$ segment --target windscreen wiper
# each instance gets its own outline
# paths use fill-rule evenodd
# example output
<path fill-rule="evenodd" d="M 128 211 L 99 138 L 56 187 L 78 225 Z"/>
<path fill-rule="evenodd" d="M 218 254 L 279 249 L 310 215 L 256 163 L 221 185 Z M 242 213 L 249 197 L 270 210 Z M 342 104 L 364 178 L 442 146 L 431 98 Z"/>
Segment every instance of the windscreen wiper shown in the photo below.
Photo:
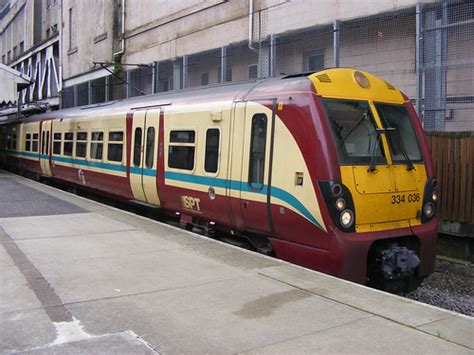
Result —
<path fill-rule="evenodd" d="M 368 172 L 374 172 L 376 169 L 376 159 L 377 147 L 379 147 L 380 138 L 380 134 L 381 132 L 385 132 L 385 129 L 376 128 L 375 132 L 376 136 L 376 140 L 372 148 L 370 156 L 370 163 L 369 167 Z"/>
<path fill-rule="evenodd" d="M 368 118 L 368 111 L 366 111 L 362 116 L 361 118 L 349 131 L 341 140 L 340 145 L 339 143 L 340 148 L 348 137 L 348 136 L 352 134 L 363 121 Z"/>
<path fill-rule="evenodd" d="M 401 138 L 398 132 L 395 128 L 387 128 L 385 129 L 395 133 L 397 138 L 398 147 L 402 154 L 407 164 L 407 170 L 416 170 L 404 147 L 404 146 L 402 143 Z"/>

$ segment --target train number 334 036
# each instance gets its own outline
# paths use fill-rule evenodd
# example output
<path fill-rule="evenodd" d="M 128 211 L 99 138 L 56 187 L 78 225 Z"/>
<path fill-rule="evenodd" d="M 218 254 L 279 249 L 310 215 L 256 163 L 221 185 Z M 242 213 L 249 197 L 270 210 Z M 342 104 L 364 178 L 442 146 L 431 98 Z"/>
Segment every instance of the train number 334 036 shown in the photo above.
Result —
<path fill-rule="evenodd" d="M 420 200 L 420 193 L 414 193 L 412 194 L 404 195 L 406 194 L 400 194 L 392 195 L 391 198 L 391 204 L 401 204 L 406 202 L 411 203 L 419 202 Z"/>

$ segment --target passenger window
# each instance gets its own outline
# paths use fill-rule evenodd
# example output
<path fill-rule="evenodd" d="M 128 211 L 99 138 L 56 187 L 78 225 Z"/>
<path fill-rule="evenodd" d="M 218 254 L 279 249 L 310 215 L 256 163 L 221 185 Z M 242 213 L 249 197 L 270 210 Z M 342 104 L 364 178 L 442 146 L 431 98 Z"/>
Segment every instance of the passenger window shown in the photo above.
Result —
<path fill-rule="evenodd" d="M 155 132 L 155 128 L 150 126 L 147 130 L 147 135 L 146 152 L 145 167 L 149 169 L 153 167 L 154 155 L 154 150 Z"/>
<path fill-rule="evenodd" d="M 141 159 L 141 155 L 142 135 L 142 130 L 141 128 L 137 128 L 135 129 L 134 140 L 134 148 L 133 163 L 135 167 L 140 166 Z"/>
<path fill-rule="evenodd" d="M 77 132 L 76 135 L 76 157 L 86 158 L 87 142 L 87 132 Z"/>
<path fill-rule="evenodd" d="M 122 162 L 123 150 L 123 132 L 109 132 L 109 137 L 108 150 L 107 159 L 110 161 L 118 162 Z"/>
<path fill-rule="evenodd" d="M 31 134 L 26 134 L 25 143 L 25 151 L 31 151 Z"/>
<path fill-rule="evenodd" d="M 38 152 L 38 140 L 39 136 L 38 133 L 34 133 L 32 137 L 32 151 L 34 152 Z"/>
<path fill-rule="evenodd" d="M 103 132 L 92 132 L 91 138 L 90 153 L 90 158 L 93 159 L 98 160 L 102 160 L 103 154 Z"/>
<path fill-rule="evenodd" d="M 208 129 L 206 133 L 206 140 L 205 163 L 205 171 L 211 173 L 216 173 L 218 169 L 218 155 L 219 151 L 220 129 Z"/>
<path fill-rule="evenodd" d="M 170 140 L 168 158 L 168 166 L 172 168 L 188 170 L 194 170 L 195 140 L 195 131 L 185 130 L 187 131 L 170 131 Z"/>
<path fill-rule="evenodd" d="M 255 114 L 252 119 L 251 139 L 250 148 L 249 171 L 248 183 L 251 188 L 260 190 L 263 188 L 264 176 L 265 154 L 267 123 L 267 118 L 265 114 Z"/>
<path fill-rule="evenodd" d="M 66 156 L 72 156 L 73 148 L 73 133 L 65 133 L 64 138 L 63 150 L 63 154 Z"/>
<path fill-rule="evenodd" d="M 53 154 L 58 155 L 62 154 L 61 153 L 61 139 L 62 133 L 54 133 L 53 136 Z"/>

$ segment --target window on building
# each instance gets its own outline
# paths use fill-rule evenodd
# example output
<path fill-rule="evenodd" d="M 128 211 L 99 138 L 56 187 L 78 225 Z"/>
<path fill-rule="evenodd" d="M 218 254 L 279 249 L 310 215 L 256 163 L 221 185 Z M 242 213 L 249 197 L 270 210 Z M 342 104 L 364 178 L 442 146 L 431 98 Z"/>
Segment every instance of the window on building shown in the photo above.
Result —
<path fill-rule="evenodd" d="M 64 136 L 63 149 L 63 155 L 68 156 L 72 156 L 73 148 L 73 133 L 69 132 L 67 134 L 66 132 Z"/>
<path fill-rule="evenodd" d="M 170 139 L 168 155 L 168 166 L 172 168 L 188 170 L 194 170 L 195 142 L 195 131 L 187 130 L 181 131 L 170 131 Z"/>
<path fill-rule="evenodd" d="M 87 136 L 88 136 L 87 132 L 77 132 L 76 135 L 76 157 L 86 158 L 87 144 Z"/>
<path fill-rule="evenodd" d="M 92 132 L 91 138 L 90 151 L 90 158 L 93 159 L 98 160 L 102 160 L 103 154 L 103 132 Z"/>
<path fill-rule="evenodd" d="M 23 41 L 21 42 L 20 42 L 19 46 L 20 54 L 23 54 L 24 52 L 24 41 Z"/>
<path fill-rule="evenodd" d="M 147 130 L 146 154 L 145 159 L 145 167 L 149 169 L 153 167 L 154 157 L 155 134 L 155 128 L 150 126 Z"/>
<path fill-rule="evenodd" d="M 7 62 L 8 64 L 11 60 L 11 51 L 8 51 L 7 54 Z"/>
<path fill-rule="evenodd" d="M 18 47 L 16 46 L 14 46 L 13 51 L 13 58 L 16 58 L 18 54 L 17 50 L 18 52 Z"/>
<path fill-rule="evenodd" d="M 31 134 L 27 133 L 25 139 L 25 151 L 31 151 Z"/>
<path fill-rule="evenodd" d="M 220 136 L 220 129 L 208 129 L 206 133 L 206 139 L 205 162 L 205 171 L 211 173 L 216 173 L 218 169 L 219 144 Z"/>
<path fill-rule="evenodd" d="M 304 55 L 304 71 L 319 71 L 324 69 L 324 50 L 320 49 L 319 50 L 315 50 L 308 52 L 307 51 Z"/>
<path fill-rule="evenodd" d="M 137 167 L 140 166 L 141 160 L 141 156 L 142 136 L 142 128 L 139 127 L 135 129 L 134 138 L 134 146 L 133 161 L 133 165 Z"/>
<path fill-rule="evenodd" d="M 61 155 L 61 147 L 62 133 L 54 133 L 53 136 L 53 154 L 56 155 Z"/>
<path fill-rule="evenodd" d="M 5 64 L 6 62 L 6 56 L 4 55 L 2 55 L 2 64 Z"/>
<path fill-rule="evenodd" d="M 38 140 L 39 136 L 38 133 L 34 133 L 32 136 L 32 151 L 34 152 L 38 152 Z"/>
<path fill-rule="evenodd" d="M 267 119 L 266 114 L 257 114 L 252 117 L 251 139 L 250 148 L 249 171 L 248 183 L 251 188 L 260 190 L 263 188 L 264 176 L 265 154 L 266 143 Z"/>
<path fill-rule="evenodd" d="M 109 139 L 108 146 L 107 159 L 110 161 L 118 162 L 122 162 L 123 152 L 123 132 L 109 132 Z"/>
<path fill-rule="evenodd" d="M 253 64 L 248 66 L 248 79 L 256 79 L 258 76 L 258 66 L 257 64 Z"/>
<path fill-rule="evenodd" d="M 209 83 L 209 74 L 207 71 L 206 73 L 202 73 L 201 76 L 201 85 L 208 85 Z"/>
<path fill-rule="evenodd" d="M 103 102 L 107 101 L 106 100 L 106 77 L 102 77 L 102 78 L 95 79 L 91 81 L 90 89 L 91 91 L 91 104 Z"/>

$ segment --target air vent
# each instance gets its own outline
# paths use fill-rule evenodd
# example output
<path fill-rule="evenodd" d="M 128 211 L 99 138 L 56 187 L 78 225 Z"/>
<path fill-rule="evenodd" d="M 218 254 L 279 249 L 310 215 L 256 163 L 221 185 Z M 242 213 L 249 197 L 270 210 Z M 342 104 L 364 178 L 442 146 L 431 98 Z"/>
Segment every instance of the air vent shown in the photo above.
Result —
<path fill-rule="evenodd" d="M 388 89 L 391 90 L 396 90 L 394 86 L 387 82 L 385 82 L 387 86 Z"/>
<path fill-rule="evenodd" d="M 330 83 L 332 82 L 329 76 L 325 73 L 323 74 L 321 74 L 316 76 L 319 81 L 325 83 Z"/>

